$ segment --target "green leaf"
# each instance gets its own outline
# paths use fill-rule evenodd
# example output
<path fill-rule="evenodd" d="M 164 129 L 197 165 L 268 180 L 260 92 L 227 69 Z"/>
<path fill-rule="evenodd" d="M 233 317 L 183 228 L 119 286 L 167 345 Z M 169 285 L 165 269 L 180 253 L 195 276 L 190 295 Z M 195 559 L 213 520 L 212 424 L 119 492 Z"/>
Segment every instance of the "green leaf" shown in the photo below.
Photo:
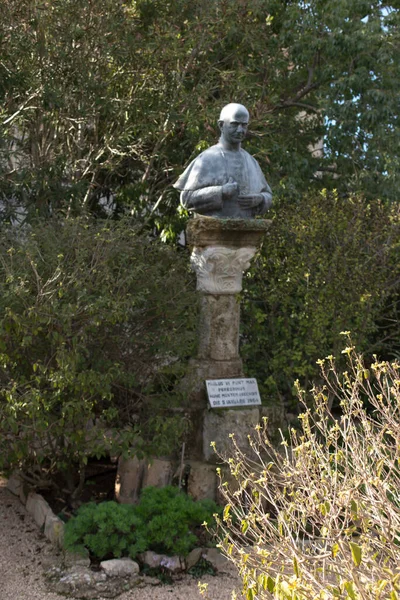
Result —
<path fill-rule="evenodd" d="M 352 600 L 357 600 L 357 596 L 354 589 L 353 584 L 352 582 L 346 582 L 345 581 L 344 586 L 348 595 L 351 599 Z"/>
<path fill-rule="evenodd" d="M 224 509 L 223 514 L 223 520 L 226 521 L 228 520 L 230 516 L 230 512 L 231 506 L 230 504 L 227 504 Z"/>
<path fill-rule="evenodd" d="M 334 559 L 337 555 L 340 549 L 339 545 L 336 542 L 332 547 L 332 555 Z"/>
<path fill-rule="evenodd" d="M 249 600 L 254 600 L 255 597 L 254 590 L 252 587 L 249 587 L 246 591 L 246 599 Z"/>
<path fill-rule="evenodd" d="M 271 594 L 274 593 L 275 587 L 275 583 L 274 579 L 270 576 L 268 574 L 267 579 L 267 588 L 268 590 Z"/>
<path fill-rule="evenodd" d="M 350 542 L 349 545 L 351 550 L 352 558 L 354 563 L 357 567 L 361 564 L 362 560 L 362 550 L 360 546 L 354 542 Z"/>
<path fill-rule="evenodd" d="M 300 576 L 300 573 L 298 563 L 295 557 L 293 560 L 293 564 L 294 572 L 297 578 L 301 577 Z"/>

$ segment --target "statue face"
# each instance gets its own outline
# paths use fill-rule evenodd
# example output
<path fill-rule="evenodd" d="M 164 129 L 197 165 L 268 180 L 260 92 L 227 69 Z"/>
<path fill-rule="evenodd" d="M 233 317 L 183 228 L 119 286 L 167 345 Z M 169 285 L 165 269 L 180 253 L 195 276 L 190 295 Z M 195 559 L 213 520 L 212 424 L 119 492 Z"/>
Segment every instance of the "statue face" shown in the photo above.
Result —
<path fill-rule="evenodd" d="M 249 117 L 247 112 L 241 111 L 237 111 L 229 115 L 227 115 L 224 120 L 219 121 L 219 124 L 222 136 L 229 144 L 236 145 L 240 144 L 247 132 Z"/>

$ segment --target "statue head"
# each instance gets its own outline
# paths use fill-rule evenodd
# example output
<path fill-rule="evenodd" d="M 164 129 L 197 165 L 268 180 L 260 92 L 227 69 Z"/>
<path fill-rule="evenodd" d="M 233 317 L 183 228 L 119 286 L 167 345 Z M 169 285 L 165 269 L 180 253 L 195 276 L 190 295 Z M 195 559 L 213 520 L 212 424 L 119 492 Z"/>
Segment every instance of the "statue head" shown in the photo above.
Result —
<path fill-rule="evenodd" d="M 221 137 L 220 141 L 230 147 L 234 148 L 239 147 L 246 134 L 249 121 L 249 113 L 243 105 L 235 103 L 230 103 L 223 108 L 220 114 L 218 123 L 221 133 Z"/>

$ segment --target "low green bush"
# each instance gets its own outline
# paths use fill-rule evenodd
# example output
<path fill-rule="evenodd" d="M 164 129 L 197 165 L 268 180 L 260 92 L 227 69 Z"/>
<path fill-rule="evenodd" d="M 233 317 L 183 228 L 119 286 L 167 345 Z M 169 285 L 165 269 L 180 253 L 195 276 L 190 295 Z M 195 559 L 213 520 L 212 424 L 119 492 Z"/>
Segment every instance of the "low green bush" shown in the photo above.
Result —
<path fill-rule="evenodd" d="M 163 554 L 185 556 L 199 543 L 195 531 L 205 522 L 210 526 L 214 521 L 213 515 L 219 511 L 218 506 L 211 500 L 195 501 L 175 487 L 168 486 L 164 488 L 149 487 L 144 489 L 138 505 L 124 505 L 111 501 L 98 504 L 90 503 L 80 507 L 76 515 L 66 523 L 64 541 L 65 549 L 78 552 L 83 548 L 88 549 L 91 554 L 97 558 L 129 556 L 134 559 L 138 553 L 150 550 Z"/>

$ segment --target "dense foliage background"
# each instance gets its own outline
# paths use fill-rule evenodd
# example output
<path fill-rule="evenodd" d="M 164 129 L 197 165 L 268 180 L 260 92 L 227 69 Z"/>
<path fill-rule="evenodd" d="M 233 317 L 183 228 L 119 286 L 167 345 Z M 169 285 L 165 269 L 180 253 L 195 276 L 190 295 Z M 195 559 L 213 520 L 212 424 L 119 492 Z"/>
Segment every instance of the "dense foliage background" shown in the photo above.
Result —
<path fill-rule="evenodd" d="M 306 386 L 317 374 L 315 360 L 338 351 L 337 333 L 349 328 L 362 351 L 390 358 L 399 354 L 399 184 L 400 10 L 395 2 L 355 0 L 91 0 L 9 0 L 1 4 L 0 43 L 0 206 L 2 222 L 1 349 L 3 357 L 2 410 L 18 444 L 27 444 L 16 423 L 28 423 L 37 410 L 46 416 L 49 405 L 62 433 L 66 411 L 82 423 L 100 413 L 134 424 L 114 412 L 115 398 L 127 397 L 126 405 L 151 396 L 160 398 L 160 383 L 152 367 L 158 363 L 176 371 L 163 386 L 170 394 L 191 350 L 195 305 L 192 280 L 187 272 L 188 255 L 171 247 L 187 220 L 172 184 L 191 158 L 218 138 L 216 122 L 222 106 L 232 100 L 247 105 L 252 117 L 246 148 L 257 158 L 273 190 L 272 229 L 246 281 L 244 293 L 242 343 L 248 373 L 258 377 L 265 401 L 291 403 L 293 379 L 300 377 Z M 140 427 L 128 430 L 139 439 L 149 418 L 140 412 Z M 12 233 L 6 223 L 17 222 L 30 227 Z M 18 461 L 22 451 L 16 447 L 11 460 Z M 83 463 L 78 448 L 73 459 Z M 154 237 L 170 243 L 161 246 Z"/>
<path fill-rule="evenodd" d="M 98 199 L 112 195 L 119 210 L 129 208 L 139 217 L 157 203 L 153 219 L 167 234 L 176 219 L 177 196 L 170 186 L 190 158 L 217 138 L 216 123 L 221 107 L 232 99 L 248 106 L 252 117 L 248 150 L 257 157 L 277 198 L 291 203 L 301 201 L 309 187 L 337 187 L 340 192 L 361 191 L 369 198 L 396 200 L 399 183 L 399 149 L 398 107 L 400 72 L 400 11 L 394 2 L 355 0 L 313 0 L 309 2 L 285 0 L 95 0 L 85 3 L 75 0 L 10 0 L 2 5 L 0 81 L 1 161 L 1 197 L 10 211 L 14 200 L 45 213 L 50 207 L 68 212 L 88 208 L 99 211 Z"/>
<path fill-rule="evenodd" d="M 307 389 L 318 376 L 317 360 L 328 355 L 340 356 L 342 348 L 341 332 L 350 330 L 359 351 L 370 357 L 374 354 L 392 359 L 400 357 L 399 299 L 400 267 L 400 213 L 398 203 L 382 202 L 379 198 L 368 200 L 359 195 L 344 196 L 326 190 L 318 193 L 309 192 L 301 202 L 291 205 L 283 202 L 275 211 L 273 222 L 262 248 L 245 280 L 242 317 L 242 354 L 252 375 L 257 378 L 266 398 L 283 401 L 293 409 L 298 405 L 296 394 L 292 394 L 294 381 L 299 378 Z"/>

